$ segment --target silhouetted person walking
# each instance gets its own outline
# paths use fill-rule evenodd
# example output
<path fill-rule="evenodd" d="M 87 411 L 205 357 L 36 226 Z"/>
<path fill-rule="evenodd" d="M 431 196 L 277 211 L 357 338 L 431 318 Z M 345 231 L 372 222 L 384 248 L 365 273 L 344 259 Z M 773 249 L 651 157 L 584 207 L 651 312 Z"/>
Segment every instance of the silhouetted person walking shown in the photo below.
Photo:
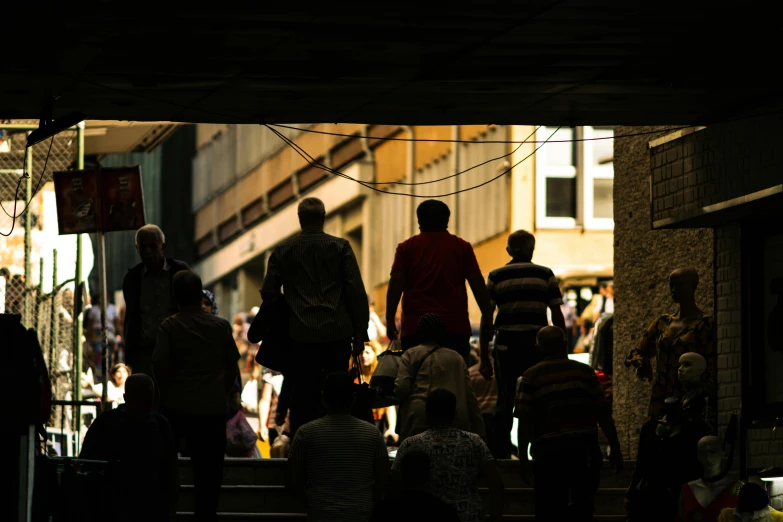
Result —
<path fill-rule="evenodd" d="M 395 392 L 400 403 L 397 430 L 402 441 L 409 437 L 427 431 L 429 424 L 425 405 L 431 390 L 443 389 L 453 393 L 456 398 L 456 411 L 451 426 L 466 431 L 485 437 L 485 428 L 475 393 L 470 380 L 468 369 L 460 355 L 455 351 L 439 344 L 445 335 L 445 328 L 442 318 L 436 314 L 425 314 L 419 321 L 417 336 L 422 344 L 406 351 L 402 356 L 395 384 Z"/>
<path fill-rule="evenodd" d="M 395 321 L 399 302 L 402 297 L 402 348 L 406 350 L 421 343 L 416 336 L 416 330 L 419 319 L 426 313 L 435 313 L 444 318 L 447 336 L 441 343 L 462 355 L 466 365 L 470 365 L 470 339 L 472 331 L 468 311 L 468 298 L 465 284 L 467 280 L 482 313 L 482 321 L 491 321 L 492 310 L 485 283 L 471 244 L 447 231 L 451 211 L 446 204 L 437 200 L 426 200 L 418 206 L 417 211 L 420 233 L 398 245 L 396 252 L 387 294 L 386 320 L 388 339 L 396 339 L 398 334 Z"/>
<path fill-rule="evenodd" d="M 398 463 L 394 483 L 401 483 L 403 490 L 399 494 L 389 497 L 377 507 L 372 522 L 461 522 L 456 509 L 436 496 L 432 494 L 430 459 L 425 451 L 413 450 L 405 453 Z"/>
<path fill-rule="evenodd" d="M 484 520 L 484 505 L 478 493 L 477 484 L 480 475 L 484 475 L 489 491 L 489 502 L 491 520 L 499 522 L 503 511 L 503 484 L 494 459 L 486 445 L 478 435 L 451 427 L 456 414 L 456 398 L 453 393 L 443 389 L 435 389 L 428 395 L 426 409 L 430 429 L 418 435 L 408 438 L 400 445 L 393 467 L 395 471 L 409 451 L 422 451 L 430 457 L 431 492 L 457 510 L 461 522 L 478 522 Z"/>
<path fill-rule="evenodd" d="M 159 329 L 153 360 L 157 382 L 160 387 L 162 410 L 170 420 L 179 451 L 192 459 L 196 502 L 195 507 L 197 520 L 211 521 L 216 519 L 217 506 L 222 480 L 222 467 L 226 444 L 226 400 L 237 376 L 239 355 L 229 322 L 202 309 L 202 284 L 198 275 L 187 270 L 174 275 L 173 284 L 174 295 L 180 311 L 162 322 Z"/>
<path fill-rule="evenodd" d="M 177 306 L 172 291 L 172 278 L 177 272 L 188 269 L 186 263 L 164 256 L 165 237 L 160 228 L 154 225 L 145 225 L 136 232 L 136 246 L 141 262 L 129 270 L 123 281 L 123 293 L 126 307 L 123 331 L 125 338 L 125 362 L 135 373 L 140 372 L 152 376 L 151 362 L 159 326 L 164 319 L 177 312 Z"/>
<path fill-rule="evenodd" d="M 80 456 L 84 459 L 109 461 L 111 465 L 112 520 L 116 522 L 134 522 L 142 520 L 152 522 L 172 520 L 175 510 L 178 490 L 177 455 L 171 430 L 168 421 L 161 415 L 153 411 L 155 390 L 152 379 L 144 374 L 135 374 L 127 378 L 125 389 L 125 403 L 116 409 L 105 411 L 92 423 L 85 437 Z"/>
<path fill-rule="evenodd" d="M 597 428 L 599 423 L 610 444 L 611 460 L 619 473 L 623 464 L 622 455 L 609 403 L 593 369 L 587 365 L 569 359 L 566 336 L 561 328 L 548 326 L 538 331 L 537 344 L 542 361 L 527 370 L 523 376 L 514 414 L 519 418 L 519 437 L 520 460 L 523 476 L 529 481 L 534 476 L 536 522 L 589 521 L 593 519 L 594 499 L 599 484 L 602 456 L 599 448 Z M 527 446 L 532 442 L 532 466 L 526 455 Z"/>
<path fill-rule="evenodd" d="M 512 260 L 507 264 L 490 272 L 487 283 L 492 311 L 497 307 L 498 311 L 493 328 L 497 333 L 493 355 L 498 389 L 498 400 L 494 416 L 495 456 L 500 459 L 511 459 L 511 443 L 510 434 L 513 424 L 513 412 L 518 380 L 526 370 L 538 362 L 535 346 L 537 331 L 548 325 L 547 308 L 551 311 L 553 324 L 565 330 L 565 320 L 561 309 L 562 295 L 558 281 L 550 268 L 531 263 L 535 245 L 535 237 L 522 229 L 509 235 L 506 249 Z M 490 360 L 489 344 L 494 330 L 484 322 L 480 337 L 480 372 L 489 380 L 494 373 Z M 520 446 L 519 453 L 523 454 L 526 450 Z"/>
<path fill-rule="evenodd" d="M 325 416 L 301 426 L 293 440 L 288 461 L 290 490 L 296 494 L 304 493 L 309 522 L 367 522 L 371 518 L 374 507 L 383 496 L 388 478 L 389 458 L 382 434 L 373 424 L 359 420 L 351 415 L 350 411 L 357 387 L 353 382 L 353 376 L 347 372 L 336 372 L 328 375 L 324 383 L 322 399 L 326 409 Z"/>
<path fill-rule="evenodd" d="M 304 198 L 299 205 L 298 214 L 302 232 L 277 246 L 271 254 L 261 294 L 264 304 L 271 304 L 283 297 L 290 310 L 288 327 L 293 344 L 291 348 L 297 359 L 294 369 L 285 375 L 291 392 L 290 413 L 291 433 L 295 434 L 298 427 L 321 416 L 323 412 L 319 397 L 324 377 L 334 371 L 344 371 L 348 368 L 352 347 L 356 357 L 363 351 L 369 317 L 367 296 L 356 259 L 348 241 L 324 233 L 325 206 L 318 198 Z"/>

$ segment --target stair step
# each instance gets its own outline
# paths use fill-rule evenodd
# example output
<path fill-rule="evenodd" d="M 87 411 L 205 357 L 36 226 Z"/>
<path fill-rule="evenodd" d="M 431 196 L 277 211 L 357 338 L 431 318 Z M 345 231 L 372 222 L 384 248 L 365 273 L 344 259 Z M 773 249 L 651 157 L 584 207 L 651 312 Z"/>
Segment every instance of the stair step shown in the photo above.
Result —
<path fill-rule="evenodd" d="M 285 481 L 287 459 L 254 459 L 226 458 L 224 464 L 224 472 L 223 485 L 283 485 Z M 626 488 L 630 481 L 635 462 L 627 461 L 622 472 L 617 474 L 611 469 L 607 463 L 601 471 L 601 486 L 605 488 Z M 500 460 L 498 465 L 504 484 L 508 488 L 522 488 L 526 486 L 518 472 L 519 462 L 511 460 Z M 190 459 L 180 458 L 180 484 L 187 485 L 193 485 L 192 470 Z"/>
<path fill-rule="evenodd" d="M 236 485 L 227 485 L 222 487 L 218 507 L 219 511 L 226 514 L 270 513 L 285 514 L 295 514 L 304 511 L 304 507 L 297 502 L 286 491 L 285 486 L 265 485 L 242 486 Z M 505 488 L 504 495 L 505 504 L 504 513 L 510 515 L 532 515 L 534 511 L 534 490 L 530 488 Z M 595 512 L 604 515 L 623 515 L 623 497 L 625 490 L 621 488 L 603 488 L 598 491 L 595 501 Z M 194 509 L 195 494 L 193 486 L 181 486 L 178 504 L 178 510 L 182 512 L 190 512 Z M 488 494 L 487 488 L 480 488 L 479 492 L 486 502 Z"/>
<path fill-rule="evenodd" d="M 307 516 L 303 513 L 281 514 L 267 513 L 263 514 L 249 513 L 218 513 L 218 522 L 303 522 L 307 520 Z M 627 516 L 623 515 L 596 515 L 593 519 L 594 522 L 625 522 Z M 534 521 L 534 515 L 503 515 L 502 520 L 508 522 L 523 522 Z M 194 512 L 177 512 L 175 519 L 178 522 L 184 522 L 195 520 Z"/>

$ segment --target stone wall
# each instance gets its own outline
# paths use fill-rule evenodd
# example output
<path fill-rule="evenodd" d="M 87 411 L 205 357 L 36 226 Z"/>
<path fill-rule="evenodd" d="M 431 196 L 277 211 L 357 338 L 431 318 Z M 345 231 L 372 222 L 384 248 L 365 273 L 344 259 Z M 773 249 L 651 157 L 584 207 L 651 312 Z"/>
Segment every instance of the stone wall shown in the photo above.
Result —
<path fill-rule="evenodd" d="M 762 190 L 782 182 L 783 150 L 779 145 L 783 129 L 780 115 L 720 124 L 681 137 L 650 150 L 647 143 L 667 133 L 621 138 L 622 134 L 633 134 L 657 129 L 615 127 L 615 282 L 616 288 L 614 413 L 621 439 L 629 457 L 634 457 L 638 428 L 644 420 L 650 384 L 640 382 L 622 365 L 624 357 L 643 333 L 645 327 L 655 315 L 676 309 L 668 296 L 665 277 L 675 267 L 690 265 L 698 269 L 701 281 L 697 297 L 698 305 L 708 311 L 715 310 L 717 331 L 719 433 L 722 437 L 731 414 L 741 409 L 743 371 L 742 364 L 742 342 L 742 237 L 740 223 L 725 225 L 712 229 L 651 230 L 652 221 L 686 215 L 692 210 Z M 751 470 L 783 465 L 783 429 L 750 425 L 747 435 L 747 468 Z M 783 483 L 775 483 L 770 487 L 775 507 L 783 507 Z"/>
<path fill-rule="evenodd" d="M 712 229 L 651 231 L 650 198 L 650 174 L 651 170 L 649 141 L 666 134 L 662 127 L 662 133 L 622 138 L 623 134 L 634 134 L 656 130 L 651 127 L 615 127 L 614 162 L 615 175 L 614 196 L 615 240 L 614 257 L 615 291 L 614 413 L 625 457 L 635 459 L 639 430 L 646 417 L 649 402 L 650 382 L 638 380 L 632 370 L 625 368 L 623 362 L 627 353 L 635 346 L 652 320 L 660 314 L 674 312 L 676 308 L 669 295 L 668 276 L 676 268 L 692 266 L 698 270 L 701 281 L 697 292 L 697 304 L 706 311 L 712 314 L 714 297 L 713 249 L 714 237 Z"/>

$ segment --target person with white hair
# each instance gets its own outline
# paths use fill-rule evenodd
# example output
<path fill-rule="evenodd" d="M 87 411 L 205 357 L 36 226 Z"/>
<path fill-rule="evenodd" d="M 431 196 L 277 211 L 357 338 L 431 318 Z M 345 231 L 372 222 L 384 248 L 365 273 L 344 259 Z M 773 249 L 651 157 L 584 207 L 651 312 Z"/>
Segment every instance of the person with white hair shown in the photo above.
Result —
<path fill-rule="evenodd" d="M 151 361 L 159 326 L 163 320 L 177 312 L 177 305 L 172 292 L 172 280 L 175 273 L 190 269 L 186 263 L 164 256 L 165 244 L 165 235 L 157 225 L 147 224 L 136 231 L 136 246 L 141 262 L 129 270 L 123 281 L 123 292 L 126 308 L 123 332 L 125 336 L 125 361 L 134 371 L 152 375 Z"/>

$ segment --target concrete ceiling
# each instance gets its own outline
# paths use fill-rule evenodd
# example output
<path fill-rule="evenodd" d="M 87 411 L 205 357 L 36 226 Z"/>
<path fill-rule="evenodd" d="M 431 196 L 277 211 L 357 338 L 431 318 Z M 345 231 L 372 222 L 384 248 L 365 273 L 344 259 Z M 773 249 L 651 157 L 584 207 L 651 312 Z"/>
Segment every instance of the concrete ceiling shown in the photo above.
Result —
<path fill-rule="evenodd" d="M 142 2 L 16 3 L 2 7 L 4 50 L 0 55 L 0 118 L 38 118 L 51 103 L 54 118 L 76 111 L 90 119 L 113 120 L 244 123 L 257 122 L 280 123 L 354 122 L 392 124 L 466 124 L 471 123 L 575 125 L 582 124 L 682 124 L 707 123 L 778 102 L 782 89 L 775 80 L 781 37 L 779 17 L 760 3 L 725 4 L 700 2 L 646 2 L 626 0 L 531 0 L 524 2 L 343 3 L 339 2 L 259 4 L 190 3 L 177 9 Z"/>

